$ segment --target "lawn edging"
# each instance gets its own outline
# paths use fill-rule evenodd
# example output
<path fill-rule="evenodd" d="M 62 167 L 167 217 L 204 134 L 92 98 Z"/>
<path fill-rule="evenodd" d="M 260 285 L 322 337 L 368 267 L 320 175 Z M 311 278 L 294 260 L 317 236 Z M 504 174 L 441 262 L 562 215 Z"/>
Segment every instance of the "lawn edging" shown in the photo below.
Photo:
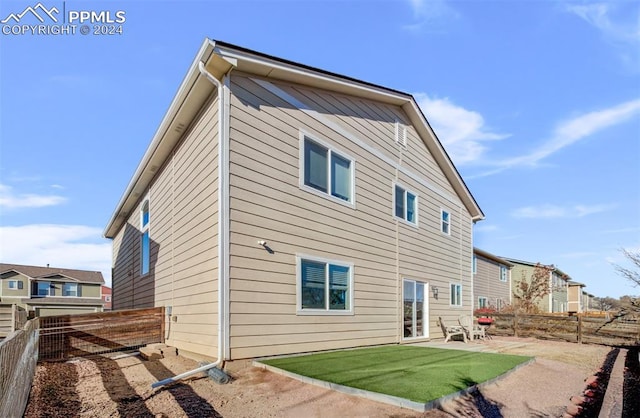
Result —
<path fill-rule="evenodd" d="M 252 362 L 253 366 L 309 384 L 347 394 L 416 411 L 422 412 L 442 406 L 445 403 L 452 400 L 470 393 L 485 386 L 492 384 L 506 377 L 520 368 L 531 364 L 535 362 L 536 358 L 531 359 L 517 365 L 503 374 L 461 390 L 444 396 L 426 403 L 417 402 L 407 399 L 395 396 L 342 385 L 304 376 L 262 363 L 258 359 Z"/>

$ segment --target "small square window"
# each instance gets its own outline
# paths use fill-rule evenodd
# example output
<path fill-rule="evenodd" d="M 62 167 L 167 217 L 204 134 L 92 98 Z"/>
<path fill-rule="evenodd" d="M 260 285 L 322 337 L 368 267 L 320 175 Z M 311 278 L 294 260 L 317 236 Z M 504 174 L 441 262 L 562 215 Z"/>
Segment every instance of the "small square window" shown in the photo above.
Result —
<path fill-rule="evenodd" d="M 48 296 L 52 294 L 51 287 L 51 283 L 49 282 L 37 282 L 37 295 L 40 296 Z"/>
<path fill-rule="evenodd" d="M 18 288 L 18 281 L 16 280 L 9 280 L 8 283 L 8 289 L 13 290 L 17 290 Z"/>
<path fill-rule="evenodd" d="M 77 297 L 78 295 L 78 287 L 77 283 L 64 283 L 63 286 L 63 296 L 70 296 Z"/>
<path fill-rule="evenodd" d="M 478 297 L 478 308 L 480 309 L 488 307 L 488 299 L 485 297 Z"/>

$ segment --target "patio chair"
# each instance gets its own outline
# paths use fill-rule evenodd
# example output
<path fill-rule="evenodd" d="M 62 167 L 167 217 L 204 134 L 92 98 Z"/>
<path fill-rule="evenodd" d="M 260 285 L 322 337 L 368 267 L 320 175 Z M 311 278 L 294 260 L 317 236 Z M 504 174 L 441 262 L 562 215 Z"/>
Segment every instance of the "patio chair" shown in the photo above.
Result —
<path fill-rule="evenodd" d="M 447 326 L 444 321 L 440 316 L 438 320 L 445 337 L 444 343 L 448 342 L 450 338 L 457 335 L 461 335 L 465 344 L 467 341 L 467 337 L 463 327 L 458 325 L 459 326 Z"/>
<path fill-rule="evenodd" d="M 484 340 L 486 337 L 485 328 L 474 322 L 474 317 L 466 315 L 461 315 L 458 321 L 460 325 L 463 329 L 468 339 L 474 341 L 476 337 L 479 339 Z"/>

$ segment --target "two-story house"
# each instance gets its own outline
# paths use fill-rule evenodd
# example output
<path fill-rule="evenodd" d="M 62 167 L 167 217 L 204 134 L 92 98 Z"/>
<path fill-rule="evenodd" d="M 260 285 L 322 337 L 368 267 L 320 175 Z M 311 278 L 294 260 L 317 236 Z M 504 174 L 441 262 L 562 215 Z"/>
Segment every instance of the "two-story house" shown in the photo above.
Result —
<path fill-rule="evenodd" d="M 490 307 L 500 311 L 506 306 L 512 303 L 511 273 L 512 263 L 488 252 L 474 247 L 473 272 L 474 309 Z"/>
<path fill-rule="evenodd" d="M 568 304 L 568 284 L 570 277 L 565 273 L 553 265 L 548 266 L 548 294 L 538 301 L 538 307 L 541 312 L 553 313 L 558 312 L 567 312 L 569 307 Z M 511 272 L 512 284 L 512 288 L 515 289 L 520 281 L 525 280 L 530 280 L 537 264 L 538 263 L 502 257 L 507 261 L 513 264 Z"/>
<path fill-rule="evenodd" d="M 24 308 L 28 313 L 30 317 L 95 312 L 102 311 L 101 285 L 105 283 L 101 272 L 81 270 L 56 268 L 22 265 L 0 263 L 0 304 L 15 304 Z"/>
<path fill-rule="evenodd" d="M 113 240 L 113 309 L 165 305 L 167 314 L 167 343 L 187 354 L 224 360 L 421 340 L 443 336 L 436 324 L 439 315 L 454 323 L 460 314 L 472 314 L 472 225 L 484 215 L 413 98 L 409 94 L 207 38 L 202 45 L 103 233 Z"/>

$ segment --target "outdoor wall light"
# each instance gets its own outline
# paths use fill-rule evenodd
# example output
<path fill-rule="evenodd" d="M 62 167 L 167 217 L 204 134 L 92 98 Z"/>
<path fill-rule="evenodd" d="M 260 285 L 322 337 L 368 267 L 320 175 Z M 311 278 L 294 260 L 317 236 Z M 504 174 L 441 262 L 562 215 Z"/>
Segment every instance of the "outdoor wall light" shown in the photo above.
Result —
<path fill-rule="evenodd" d="M 434 286 L 432 288 L 432 292 L 434 299 L 438 299 L 438 287 Z"/>

